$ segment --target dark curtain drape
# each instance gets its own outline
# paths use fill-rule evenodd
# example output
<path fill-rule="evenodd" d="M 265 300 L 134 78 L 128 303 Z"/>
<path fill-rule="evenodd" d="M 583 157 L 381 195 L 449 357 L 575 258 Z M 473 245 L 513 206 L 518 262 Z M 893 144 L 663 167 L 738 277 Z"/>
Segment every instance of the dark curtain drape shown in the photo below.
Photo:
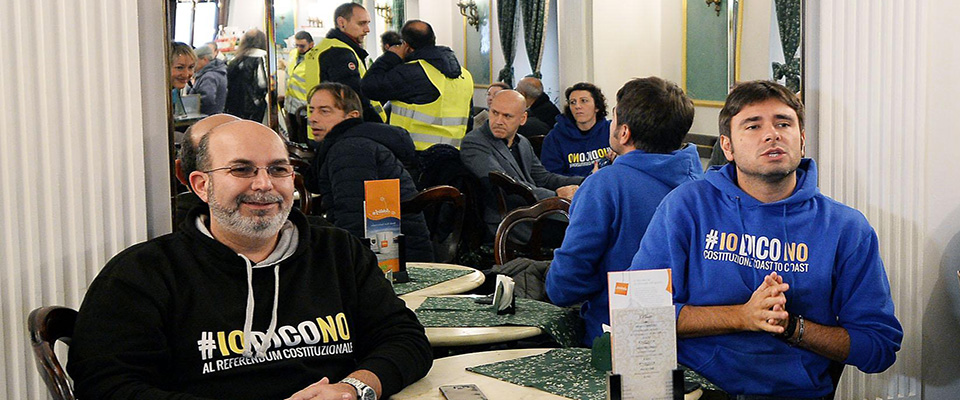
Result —
<path fill-rule="evenodd" d="M 546 29 L 548 10 L 548 0 L 520 0 L 521 6 L 523 24 L 525 36 L 524 39 L 526 50 L 534 76 L 541 78 L 540 69 L 545 38 L 544 33 Z"/>
<path fill-rule="evenodd" d="M 168 40 L 173 41 L 175 33 L 176 21 L 176 16 L 177 0 L 168 0 L 166 3 L 166 9 Z"/>
<path fill-rule="evenodd" d="M 786 79 L 786 86 L 795 93 L 799 93 L 801 89 L 801 58 L 796 54 L 801 41 L 801 0 L 775 0 L 775 4 L 781 43 L 785 59 L 785 64 L 772 62 L 773 76 L 775 80 Z"/>
<path fill-rule="evenodd" d="M 394 0 L 392 5 L 393 13 L 392 29 L 399 32 L 402 26 L 405 21 L 405 0 Z"/>
<path fill-rule="evenodd" d="M 505 65 L 503 69 L 499 71 L 498 80 L 512 87 L 513 85 L 514 72 L 513 65 L 516 53 L 515 38 L 518 19 L 517 16 L 517 0 L 500 0 L 498 3 L 497 15 L 499 28 L 500 42 L 504 57 Z"/>

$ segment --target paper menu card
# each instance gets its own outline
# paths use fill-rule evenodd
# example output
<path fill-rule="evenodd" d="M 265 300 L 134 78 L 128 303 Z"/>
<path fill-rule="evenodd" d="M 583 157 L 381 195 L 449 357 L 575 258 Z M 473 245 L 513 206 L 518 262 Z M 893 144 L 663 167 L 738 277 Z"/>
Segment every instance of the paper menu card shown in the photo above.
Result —
<path fill-rule="evenodd" d="M 622 376 L 623 399 L 672 399 L 672 370 L 676 368 L 676 333 L 675 310 L 672 300 L 671 270 L 667 269 L 608 272 L 608 284 L 611 328 L 612 372 Z"/>
<path fill-rule="evenodd" d="M 399 272 L 399 251 L 395 238 L 401 233 L 400 223 L 401 219 L 399 185 L 399 179 L 364 181 L 365 195 L 364 208 L 365 222 L 364 229 L 365 237 L 371 240 L 371 248 L 377 255 L 379 267 L 385 272 L 390 271 Z"/>

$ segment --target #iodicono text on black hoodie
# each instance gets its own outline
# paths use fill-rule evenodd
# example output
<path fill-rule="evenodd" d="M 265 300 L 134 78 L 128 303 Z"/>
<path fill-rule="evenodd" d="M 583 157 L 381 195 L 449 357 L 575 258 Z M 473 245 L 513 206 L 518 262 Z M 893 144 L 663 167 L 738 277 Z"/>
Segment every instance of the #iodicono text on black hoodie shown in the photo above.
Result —
<path fill-rule="evenodd" d="M 129 247 L 109 261 L 90 287 L 80 309 L 67 367 L 74 380 L 78 398 L 93 399 L 283 399 L 326 376 L 335 383 L 354 371 L 365 368 L 380 377 L 384 399 L 425 375 L 432 364 L 431 348 L 416 317 L 394 293 L 368 247 L 342 229 L 308 225 L 303 214 L 293 209 L 273 255 L 256 266 L 210 236 L 201 222 L 208 218 L 203 207 L 196 207 L 179 231 Z M 244 355 L 244 330 L 249 331 L 256 354 Z M 249 319 L 253 324 L 245 329 L 244 324 Z"/>

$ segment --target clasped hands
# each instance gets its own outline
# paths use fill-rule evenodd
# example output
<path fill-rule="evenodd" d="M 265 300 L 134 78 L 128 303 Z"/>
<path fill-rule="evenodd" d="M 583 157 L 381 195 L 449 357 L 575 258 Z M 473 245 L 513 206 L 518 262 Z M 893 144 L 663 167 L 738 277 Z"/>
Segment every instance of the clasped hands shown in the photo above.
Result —
<path fill-rule="evenodd" d="M 789 321 L 789 313 L 785 310 L 786 298 L 785 294 L 790 288 L 789 284 L 783 282 L 783 278 L 775 272 L 771 272 L 753 293 L 750 298 L 741 308 L 742 321 L 744 330 L 751 331 L 763 331 L 781 335 L 785 330 Z"/>

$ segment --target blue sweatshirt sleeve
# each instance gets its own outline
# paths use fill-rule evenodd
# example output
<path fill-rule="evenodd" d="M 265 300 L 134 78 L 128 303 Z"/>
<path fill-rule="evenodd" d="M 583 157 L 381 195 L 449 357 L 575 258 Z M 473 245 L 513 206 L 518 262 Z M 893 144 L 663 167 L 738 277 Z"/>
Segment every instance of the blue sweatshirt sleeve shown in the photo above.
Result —
<path fill-rule="evenodd" d="M 691 243 L 690 236 L 694 231 L 693 222 L 688 213 L 683 213 L 676 205 L 682 200 L 675 190 L 666 196 L 657 209 L 641 241 L 639 249 L 635 255 L 628 270 L 671 269 L 673 288 L 673 295 L 676 317 L 679 318 L 680 311 L 688 299 L 689 295 L 686 283 Z"/>
<path fill-rule="evenodd" d="M 617 206 L 613 200 L 610 190 L 606 190 L 598 179 L 587 179 L 578 190 L 571 205 L 570 220 L 561 248 L 557 250 L 546 277 L 546 293 L 553 303 L 562 306 L 567 306 L 590 299 L 606 288 L 606 278 L 601 261 L 607 246 L 612 240 L 613 233 L 611 229 Z"/>
<path fill-rule="evenodd" d="M 540 158 L 542 164 L 547 171 L 560 174 L 565 173 L 565 167 L 562 156 L 558 138 L 559 133 L 556 133 L 556 127 L 545 137 L 542 145 Z"/>
<path fill-rule="evenodd" d="M 839 325 L 847 330 L 850 337 L 849 355 L 845 363 L 855 366 L 865 373 L 876 373 L 884 371 L 894 363 L 903 337 L 903 329 L 895 315 L 888 279 L 879 252 L 877 234 L 867 225 L 861 230 L 860 235 L 848 235 L 846 242 L 855 247 L 836 267 L 837 282 L 832 305 L 838 318 Z"/>

